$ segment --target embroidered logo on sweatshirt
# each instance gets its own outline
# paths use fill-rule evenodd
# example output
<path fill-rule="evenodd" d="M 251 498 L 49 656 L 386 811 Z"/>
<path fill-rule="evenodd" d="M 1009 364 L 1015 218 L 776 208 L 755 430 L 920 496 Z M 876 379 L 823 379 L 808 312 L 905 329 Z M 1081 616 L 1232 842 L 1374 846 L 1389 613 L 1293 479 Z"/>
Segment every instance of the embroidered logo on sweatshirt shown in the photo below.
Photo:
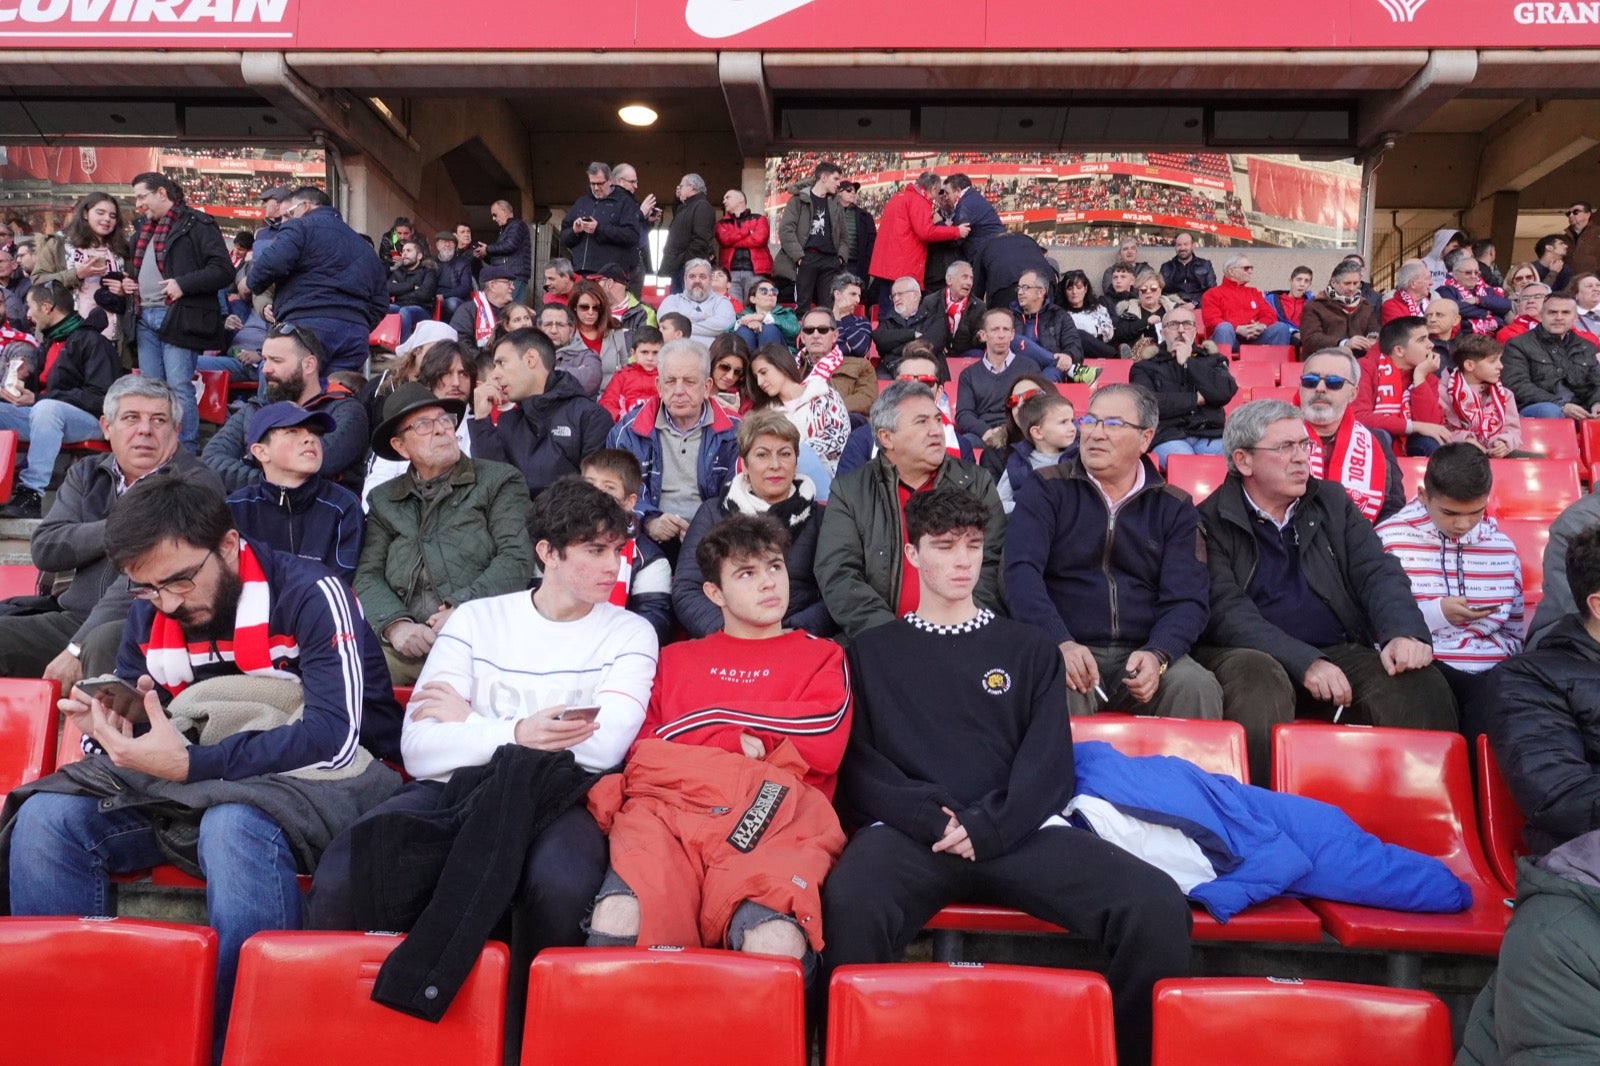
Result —
<path fill-rule="evenodd" d="M 1001 695 L 1009 691 L 1012 684 L 1012 680 L 1008 672 L 1000 668 L 992 668 L 983 675 L 982 682 L 983 690 L 989 695 Z"/>
<path fill-rule="evenodd" d="M 789 791 L 789 787 L 770 781 L 764 781 L 752 803 L 742 816 L 732 833 L 726 838 L 728 843 L 742 853 L 752 852 L 770 826 L 773 816 Z"/>

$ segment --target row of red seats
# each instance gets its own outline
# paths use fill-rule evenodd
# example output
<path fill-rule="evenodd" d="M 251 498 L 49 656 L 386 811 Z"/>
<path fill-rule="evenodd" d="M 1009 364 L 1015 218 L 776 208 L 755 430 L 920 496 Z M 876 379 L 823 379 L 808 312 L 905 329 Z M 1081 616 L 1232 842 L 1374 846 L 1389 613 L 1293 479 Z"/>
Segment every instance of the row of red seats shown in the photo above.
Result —
<path fill-rule="evenodd" d="M 794 961 L 695 949 L 550 949 L 537 957 L 530 968 L 520 1062 L 586 1064 L 647 1061 L 664 1066 L 804 1066 L 808 1059 L 801 972 Z M 209 1061 L 217 938 L 210 929 L 124 920 L 0 919 L 0 982 L 9 990 L 0 1009 L 0 1038 L 16 1061 L 118 1061 L 200 1066 Z M 489 943 L 442 1021 L 435 1025 L 379 1006 L 369 999 L 376 972 L 400 938 L 382 934 L 294 932 L 258 934 L 242 950 L 223 1066 L 371 1061 L 397 1066 L 499 1066 L 503 1059 L 509 959 L 504 944 Z M 902 964 L 842 968 L 830 982 L 826 1061 L 835 1066 L 871 1066 L 894 1061 L 1116 1064 L 1110 989 L 1099 974 L 1028 967 Z M 1163 980 L 1154 991 L 1154 1066 L 1339 1066 L 1372 1059 L 1372 1047 L 1383 1047 L 1385 1060 L 1416 1066 L 1444 1066 L 1451 1058 L 1451 1026 L 1445 1005 L 1427 992 L 1268 977 Z M 159 993 L 141 995 L 152 973 L 162 974 Z"/>
<path fill-rule="evenodd" d="M 1272 900 L 1246 910 L 1224 926 L 1196 907 L 1194 936 L 1202 941 L 1319 942 L 1325 932 L 1346 946 L 1494 955 L 1508 915 L 1501 900 L 1513 889 L 1522 822 L 1485 745 L 1480 751 L 1479 795 L 1474 803 L 1464 742 L 1460 735 L 1391 729 L 1339 728 L 1314 722 L 1279 726 L 1274 733 L 1274 789 L 1331 802 L 1380 838 L 1441 859 L 1474 890 L 1473 909 L 1458 915 L 1411 915 L 1322 901 Z M 1104 740 L 1129 755 L 1167 754 L 1184 758 L 1209 771 L 1247 780 L 1244 734 L 1238 723 L 1104 715 L 1074 720 L 1074 736 L 1080 740 Z M 64 720 L 57 740 L 56 685 L 47 681 L 0 680 L 0 794 L 78 758 L 77 734 Z M 1059 932 L 1049 924 L 1007 909 L 963 904 L 945 909 L 929 923 L 942 956 L 955 956 L 962 931 Z M 198 883 L 167 867 L 155 872 L 157 883 L 194 886 Z"/>

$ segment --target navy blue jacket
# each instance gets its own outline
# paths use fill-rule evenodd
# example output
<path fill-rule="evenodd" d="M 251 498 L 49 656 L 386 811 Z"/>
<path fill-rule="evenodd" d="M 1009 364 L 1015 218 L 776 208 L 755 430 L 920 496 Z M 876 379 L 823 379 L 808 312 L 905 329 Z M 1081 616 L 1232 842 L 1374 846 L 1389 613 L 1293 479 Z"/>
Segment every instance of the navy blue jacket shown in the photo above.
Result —
<path fill-rule="evenodd" d="M 967 222 L 971 227 L 967 237 L 963 239 L 961 245 L 962 257 L 975 268 L 985 246 L 991 240 L 1006 232 L 1005 227 L 993 205 L 986 200 L 979 189 L 973 187 L 960 197 L 951 214 L 950 224 L 957 226 Z"/>
<path fill-rule="evenodd" d="M 662 488 L 662 464 L 660 431 L 655 425 L 661 406 L 660 399 L 653 399 L 641 405 L 615 426 L 607 439 L 606 446 L 628 450 L 640 462 L 643 478 L 636 511 L 644 522 L 662 513 L 659 504 Z M 731 418 L 718 404 L 709 404 L 711 417 L 702 431 L 697 462 L 697 489 L 702 501 L 720 498 L 727 490 L 736 472 L 738 456 L 737 435 L 738 420 Z"/>
<path fill-rule="evenodd" d="M 638 261 L 638 249 L 644 237 L 644 222 L 637 205 L 623 188 L 614 185 L 608 196 L 598 199 L 591 194 L 581 195 L 566 214 L 560 237 L 562 245 L 568 250 L 574 270 L 583 274 L 591 273 L 610 263 L 628 270 Z M 597 224 L 594 233 L 577 233 L 572 225 L 579 218 L 594 218 Z"/>
<path fill-rule="evenodd" d="M 1000 290 L 1016 285 L 1023 273 L 1030 270 L 1040 271 L 1048 288 L 1054 288 L 1056 273 L 1055 267 L 1034 238 L 1024 233 L 1008 233 L 987 241 L 973 264 L 976 282 L 974 291 L 982 291 L 986 302 L 992 306 L 996 295 Z M 1051 349 L 1058 352 L 1066 349 Z"/>
<path fill-rule="evenodd" d="M 189 781 L 232 780 L 311 767 L 335 769 L 349 766 L 359 744 L 380 758 L 399 762 L 402 711 L 395 699 L 379 639 L 366 622 L 349 587 L 332 572 L 316 564 L 267 549 L 264 544 L 255 552 L 269 588 L 268 628 L 274 668 L 300 678 L 306 705 L 301 719 L 271 730 L 240 732 L 215 744 L 189 748 Z M 145 656 L 155 609 L 150 602 L 135 599 L 124 628 L 115 673 L 129 683 L 148 673 Z M 239 674 L 232 659 L 192 652 L 194 681 Z"/>
<path fill-rule="evenodd" d="M 1112 520 L 1103 495 L 1077 461 L 1041 469 L 1018 498 L 1007 529 L 1004 575 L 1010 613 L 1043 629 L 1057 643 L 1072 640 L 1088 646 L 1123 644 L 1159 651 L 1172 660 L 1189 652 L 1209 619 L 1210 585 L 1197 510 L 1186 492 L 1167 484 L 1146 456 L 1144 487 L 1123 502 Z"/>
<path fill-rule="evenodd" d="M 515 277 L 525 281 L 531 277 L 531 236 L 527 224 L 519 219 L 511 218 L 500 229 L 496 241 L 486 246 L 485 261 L 488 265 L 507 267 Z"/>
<path fill-rule="evenodd" d="M 458 253 L 449 261 L 437 261 L 438 267 L 437 295 L 445 299 L 458 299 L 465 300 L 471 296 L 473 281 L 473 260 L 469 254 Z"/>
<path fill-rule="evenodd" d="M 245 284 L 255 294 L 277 285 L 272 304 L 277 322 L 292 321 L 297 317 L 331 318 L 362 324 L 368 329 L 375 327 L 388 312 L 387 269 L 371 247 L 330 207 L 318 207 L 299 218 L 283 222 L 269 248 L 254 254 Z"/>
<path fill-rule="evenodd" d="M 226 499 L 238 530 L 254 542 L 270 546 L 274 551 L 321 563 L 341 576 L 347 583 L 353 580 L 360 553 L 365 519 L 359 498 L 354 493 L 315 474 L 297 488 L 287 488 L 261 480 L 236 490 Z"/>

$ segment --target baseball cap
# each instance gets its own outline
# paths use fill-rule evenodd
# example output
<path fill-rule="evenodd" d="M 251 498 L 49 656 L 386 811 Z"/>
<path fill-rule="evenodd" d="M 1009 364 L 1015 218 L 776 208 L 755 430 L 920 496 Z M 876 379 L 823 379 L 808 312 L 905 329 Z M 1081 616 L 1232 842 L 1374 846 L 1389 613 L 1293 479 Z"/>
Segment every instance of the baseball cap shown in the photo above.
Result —
<path fill-rule="evenodd" d="M 613 262 L 608 262 L 594 272 L 594 276 L 603 278 L 620 283 L 625 283 L 629 280 L 626 271 L 619 265 Z"/>
<path fill-rule="evenodd" d="M 335 423 L 331 416 L 323 412 L 308 410 L 288 401 L 280 401 L 263 406 L 252 414 L 247 425 L 247 446 L 257 444 L 270 430 L 304 425 L 321 435 L 335 429 Z"/>
<path fill-rule="evenodd" d="M 283 201 L 289 198 L 290 194 L 290 190 L 286 187 L 281 185 L 277 185 L 268 188 L 262 191 L 258 197 L 258 201 Z"/>

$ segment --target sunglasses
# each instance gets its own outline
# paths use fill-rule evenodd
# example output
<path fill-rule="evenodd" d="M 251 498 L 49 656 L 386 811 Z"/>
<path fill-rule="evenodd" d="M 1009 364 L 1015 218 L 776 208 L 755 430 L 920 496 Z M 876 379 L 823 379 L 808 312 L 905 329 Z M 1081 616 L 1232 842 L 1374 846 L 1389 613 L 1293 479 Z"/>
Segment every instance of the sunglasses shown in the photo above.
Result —
<path fill-rule="evenodd" d="M 1575 215 L 1580 214 L 1591 213 L 1581 208 L 1573 208 L 1566 211 L 1565 215 L 1569 217 Z"/>
<path fill-rule="evenodd" d="M 823 334 L 835 332 L 835 327 L 813 326 L 802 327 L 801 332 L 805 334 Z"/>
<path fill-rule="evenodd" d="M 1318 375 L 1309 373 L 1301 376 L 1300 381 L 1301 388 L 1314 389 L 1320 384 L 1325 385 L 1329 391 L 1340 391 L 1350 382 L 1346 378 L 1338 375 Z"/>
<path fill-rule="evenodd" d="M 573 306 L 576 311 L 596 311 L 600 310 L 598 305 L 591 303 L 579 303 Z"/>
<path fill-rule="evenodd" d="M 937 386 L 938 380 L 936 376 L 930 375 L 899 375 L 896 380 L 905 381 L 912 381 L 921 383 L 931 387 Z"/>
<path fill-rule="evenodd" d="M 1014 408 L 1019 406 L 1034 396 L 1041 394 L 1045 390 L 1035 388 L 1028 391 L 1014 394 L 1007 398 L 1007 408 Z"/>

